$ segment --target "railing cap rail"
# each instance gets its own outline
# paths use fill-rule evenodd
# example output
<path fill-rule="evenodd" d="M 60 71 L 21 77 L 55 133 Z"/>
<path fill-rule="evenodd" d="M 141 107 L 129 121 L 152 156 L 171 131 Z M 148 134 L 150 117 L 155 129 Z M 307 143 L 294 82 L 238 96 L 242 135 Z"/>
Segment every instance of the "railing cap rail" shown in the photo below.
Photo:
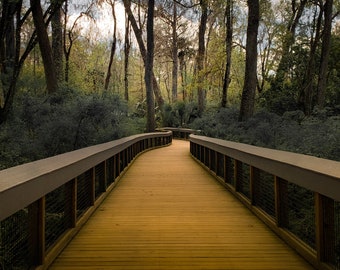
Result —
<path fill-rule="evenodd" d="M 105 143 L 88 147 L 28 163 L 13 167 L 0 171 L 0 220 L 19 210 L 62 185 L 86 171 L 123 150 L 138 141 L 150 138 L 170 136 L 171 131 L 162 133 L 158 132 L 141 134 L 131 136 Z"/>
<path fill-rule="evenodd" d="M 190 141 L 197 143 L 212 149 L 225 155 L 275 175 L 281 178 L 299 185 L 334 199 L 340 202 L 340 162 L 316 157 L 284 151 L 265 148 L 255 146 L 202 136 L 194 135 L 190 135 Z"/>
<path fill-rule="evenodd" d="M 174 127 L 161 127 L 163 128 L 159 128 L 158 130 L 165 131 L 173 131 L 184 132 L 193 134 L 198 133 L 200 133 L 200 130 L 190 129 L 190 128 Z"/>

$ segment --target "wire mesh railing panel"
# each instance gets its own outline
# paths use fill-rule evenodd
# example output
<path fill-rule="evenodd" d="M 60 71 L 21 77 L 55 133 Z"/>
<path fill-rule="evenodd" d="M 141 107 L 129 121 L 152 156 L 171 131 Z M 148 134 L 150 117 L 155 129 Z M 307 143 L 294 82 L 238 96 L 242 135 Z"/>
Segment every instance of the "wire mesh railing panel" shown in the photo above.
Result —
<path fill-rule="evenodd" d="M 250 167 L 249 165 L 244 163 L 240 163 L 240 165 L 238 169 L 238 182 L 239 180 L 238 187 L 239 187 L 238 191 L 250 199 Z"/>
<path fill-rule="evenodd" d="M 68 196 L 66 196 L 66 186 L 62 184 L 62 186 L 46 195 L 46 201 L 45 224 L 45 236 L 46 250 L 55 244 L 58 239 L 66 230 L 68 226 L 66 225 L 70 223 L 70 216 L 65 215 L 66 205 L 70 205 L 71 198 Z"/>
<path fill-rule="evenodd" d="M 266 212 L 268 214 L 273 217 L 275 217 L 275 187 L 274 176 L 268 173 L 261 170 L 257 169 L 257 173 L 256 177 L 258 177 L 255 188 L 256 190 L 256 205 Z"/>
<path fill-rule="evenodd" d="M 95 166 L 95 198 L 98 198 L 104 191 L 105 193 L 105 162 L 103 162 Z"/>
<path fill-rule="evenodd" d="M 91 169 L 77 177 L 77 218 L 81 217 L 91 205 L 91 201 L 92 195 L 91 196 L 92 188 L 92 169 Z"/>
<path fill-rule="evenodd" d="M 213 170 L 211 171 L 216 172 L 216 152 L 212 150 L 209 150 L 210 156 L 210 170 Z"/>
<path fill-rule="evenodd" d="M 224 177 L 224 157 L 221 153 L 217 153 L 217 168 L 216 172 L 217 176 L 222 177 Z"/>
<path fill-rule="evenodd" d="M 106 162 L 106 170 L 107 184 L 108 186 L 112 184 L 114 181 L 114 161 L 113 157 L 109 159 Z"/>
<path fill-rule="evenodd" d="M 29 256 L 30 251 L 29 244 L 29 230 L 28 209 L 24 209 L 17 212 L 4 220 L 0 222 L 0 269 L 3 270 L 30 269 Z"/>
<path fill-rule="evenodd" d="M 229 157 L 226 156 L 225 159 L 225 166 L 226 170 L 225 175 L 225 182 L 233 186 L 235 186 L 234 169 L 234 160 Z"/>
<path fill-rule="evenodd" d="M 340 270 L 340 202 L 335 202 L 334 209 L 335 210 L 334 217 L 335 236 L 335 266 L 336 270 Z"/>
<path fill-rule="evenodd" d="M 288 229 L 311 247 L 315 249 L 315 214 L 314 210 L 315 206 L 314 197 L 314 193 L 293 183 L 288 183 Z"/>
<path fill-rule="evenodd" d="M 209 167 L 210 153 L 210 149 L 206 148 L 204 148 L 204 158 L 203 156 L 204 164 L 205 166 Z"/>

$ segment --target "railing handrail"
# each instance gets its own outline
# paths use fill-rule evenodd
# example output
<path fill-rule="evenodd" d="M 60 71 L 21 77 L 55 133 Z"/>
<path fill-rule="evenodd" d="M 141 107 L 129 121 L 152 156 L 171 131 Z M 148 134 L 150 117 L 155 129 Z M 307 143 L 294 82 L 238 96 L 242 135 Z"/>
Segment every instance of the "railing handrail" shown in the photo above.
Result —
<path fill-rule="evenodd" d="M 160 128 L 160 130 L 169 131 L 177 131 L 184 132 L 192 134 L 197 133 L 201 132 L 200 131 L 188 128 L 176 127 L 164 127 Z"/>
<path fill-rule="evenodd" d="M 301 154 L 265 148 L 207 137 L 195 135 L 190 135 L 190 141 L 211 149 L 265 171 L 295 184 L 297 184 L 312 191 L 317 192 L 335 200 L 340 202 L 340 162 L 315 157 Z"/>
<path fill-rule="evenodd" d="M 0 221 L 11 215 L 64 184 L 71 179 L 76 177 L 85 171 L 91 168 L 95 165 L 107 159 L 139 141 L 146 139 L 157 137 L 168 137 L 170 132 L 159 133 L 161 132 L 140 134 L 131 136 L 105 143 L 69 152 L 48 158 L 28 163 L 13 167 L 0 171 Z"/>
<path fill-rule="evenodd" d="M 171 131 L 173 136 L 173 138 L 180 139 L 189 140 L 189 136 L 192 134 L 200 134 L 201 131 L 200 130 L 196 130 L 188 128 L 176 127 L 161 127 L 163 128 L 158 128 L 157 131 Z"/>

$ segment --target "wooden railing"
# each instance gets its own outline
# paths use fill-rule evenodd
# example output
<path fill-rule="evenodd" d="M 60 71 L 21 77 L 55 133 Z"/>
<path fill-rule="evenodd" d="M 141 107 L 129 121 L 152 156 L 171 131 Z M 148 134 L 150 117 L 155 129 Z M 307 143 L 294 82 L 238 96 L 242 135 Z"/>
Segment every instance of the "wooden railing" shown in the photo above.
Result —
<path fill-rule="evenodd" d="M 30 269 L 34 267 L 38 269 L 46 269 L 63 248 L 77 232 L 102 201 L 108 193 L 115 185 L 124 171 L 138 154 L 152 148 L 169 145 L 173 139 L 171 131 L 136 135 L 107 143 L 86 148 L 0 171 L 0 269 Z"/>
<path fill-rule="evenodd" d="M 274 150 L 220 140 L 201 136 L 190 135 L 190 150 L 192 155 L 205 167 L 226 187 L 252 211 L 260 218 L 283 239 L 296 250 L 317 269 L 340 269 L 340 162 L 332 161 L 309 156 Z"/>
<path fill-rule="evenodd" d="M 182 128 L 166 127 L 165 127 L 157 129 L 160 131 L 172 131 L 173 135 L 173 138 L 180 139 L 189 140 L 189 136 L 192 134 L 199 134 L 200 132 L 201 131 L 187 128 Z"/>

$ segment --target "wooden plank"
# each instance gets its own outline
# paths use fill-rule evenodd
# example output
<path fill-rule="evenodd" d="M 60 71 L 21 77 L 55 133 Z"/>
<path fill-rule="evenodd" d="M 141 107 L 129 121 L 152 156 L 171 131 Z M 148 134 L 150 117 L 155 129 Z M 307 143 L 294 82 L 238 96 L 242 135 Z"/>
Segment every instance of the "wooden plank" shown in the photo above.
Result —
<path fill-rule="evenodd" d="M 276 236 L 207 172 L 190 157 L 188 141 L 174 141 L 172 146 L 147 152 L 136 160 L 110 195 L 98 209 L 75 238 L 50 267 L 50 269 L 76 270 L 81 269 L 155 269 L 159 270 L 174 269 L 314 269 Z"/>

